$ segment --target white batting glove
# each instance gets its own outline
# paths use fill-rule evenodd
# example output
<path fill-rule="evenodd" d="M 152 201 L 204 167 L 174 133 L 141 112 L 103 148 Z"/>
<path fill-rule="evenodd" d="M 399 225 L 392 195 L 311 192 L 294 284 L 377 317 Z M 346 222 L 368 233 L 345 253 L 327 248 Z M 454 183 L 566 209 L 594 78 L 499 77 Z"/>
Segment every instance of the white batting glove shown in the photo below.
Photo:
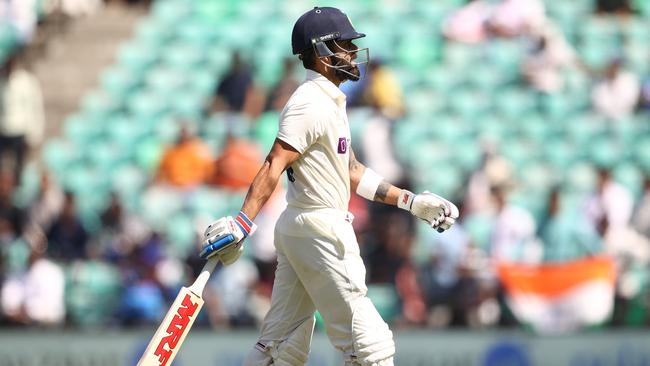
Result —
<path fill-rule="evenodd" d="M 205 240 L 203 244 L 203 248 L 200 254 L 200 258 L 207 259 L 216 255 L 225 266 L 234 263 L 241 255 L 243 251 L 243 240 L 248 236 L 253 234 L 257 227 L 242 211 L 238 216 L 234 219 L 230 216 L 224 217 L 209 225 L 206 229 L 204 235 Z"/>
<path fill-rule="evenodd" d="M 459 215 L 459 210 L 453 203 L 431 192 L 425 191 L 418 195 L 406 190 L 402 190 L 399 197 L 397 207 L 410 211 L 413 215 L 426 222 L 433 228 L 439 232 L 443 232 L 449 229 L 455 222 Z"/>

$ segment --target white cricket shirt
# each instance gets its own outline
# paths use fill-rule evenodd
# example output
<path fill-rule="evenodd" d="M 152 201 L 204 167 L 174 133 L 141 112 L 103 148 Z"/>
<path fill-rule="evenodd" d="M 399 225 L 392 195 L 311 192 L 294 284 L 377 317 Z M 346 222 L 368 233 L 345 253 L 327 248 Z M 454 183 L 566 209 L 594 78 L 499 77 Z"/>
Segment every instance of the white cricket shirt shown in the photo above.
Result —
<path fill-rule="evenodd" d="M 287 202 L 289 207 L 304 209 L 332 208 L 347 211 L 350 195 L 349 159 L 350 133 L 346 111 L 346 98 L 344 93 L 334 84 L 318 73 L 307 69 L 307 77 L 290 98 L 280 116 L 278 138 L 291 146 L 301 154 L 300 158 L 287 169 L 288 182 Z"/>

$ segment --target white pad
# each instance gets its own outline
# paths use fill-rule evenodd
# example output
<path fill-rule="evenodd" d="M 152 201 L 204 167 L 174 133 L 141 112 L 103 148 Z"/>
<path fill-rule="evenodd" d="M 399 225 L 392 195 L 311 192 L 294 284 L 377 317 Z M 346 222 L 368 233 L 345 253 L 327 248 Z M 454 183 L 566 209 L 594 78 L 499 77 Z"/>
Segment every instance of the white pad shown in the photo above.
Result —
<path fill-rule="evenodd" d="M 371 169 L 370 168 L 366 168 L 358 185 L 356 191 L 358 195 L 372 201 L 380 184 L 383 180 L 383 177 L 382 177 Z"/>
<path fill-rule="evenodd" d="M 392 333 L 368 297 L 363 297 L 356 300 L 352 321 L 352 333 L 354 345 L 354 354 L 350 355 L 346 365 L 376 366 L 393 366 L 392 360 L 395 353 L 395 346 Z"/>
<path fill-rule="evenodd" d="M 312 315 L 299 325 L 285 340 L 279 341 L 258 342 L 254 348 L 249 354 L 244 363 L 244 366 L 267 366 L 271 365 L 278 366 L 304 366 L 307 362 L 311 344 L 311 340 L 315 324 L 315 319 Z"/>

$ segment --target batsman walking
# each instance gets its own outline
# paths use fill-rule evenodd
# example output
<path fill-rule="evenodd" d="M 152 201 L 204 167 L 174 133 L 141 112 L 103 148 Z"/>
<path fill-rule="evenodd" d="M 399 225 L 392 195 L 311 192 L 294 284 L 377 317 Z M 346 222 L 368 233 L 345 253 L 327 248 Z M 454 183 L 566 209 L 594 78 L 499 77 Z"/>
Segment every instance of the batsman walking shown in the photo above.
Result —
<path fill-rule="evenodd" d="M 410 212 L 440 232 L 449 228 L 459 216 L 455 205 L 443 198 L 426 191 L 418 195 L 391 185 L 375 172 L 358 162 L 351 148 L 350 130 L 346 113 L 346 97 L 337 86 L 348 80 L 357 81 L 362 77 L 358 65 L 369 62 L 368 49 L 359 49 L 352 41 L 366 35 L 356 31 L 347 16 L 339 8 L 317 7 L 302 15 L 293 26 L 292 39 L 293 54 L 299 55 L 308 76 L 291 97 L 280 116 L 278 136 L 250 187 L 240 212 L 235 218 L 224 217 L 207 227 L 201 257 L 206 258 L 217 256 L 225 266 L 236 261 L 242 253 L 244 239 L 255 231 L 254 219 L 275 188 L 282 174 L 286 172 L 288 182 L 287 207 L 276 224 L 274 237 L 278 261 L 270 309 L 263 322 L 260 338 L 246 359 L 244 366 L 303 365 L 307 362 L 315 320 L 314 313 L 317 309 L 323 317 L 328 337 L 334 346 L 343 353 L 346 366 L 392 366 L 395 349 L 392 333 L 366 295 L 365 268 L 351 223 L 354 218 L 348 211 L 351 189 L 366 199 L 397 206 Z M 230 234 L 233 240 L 224 240 Z"/>

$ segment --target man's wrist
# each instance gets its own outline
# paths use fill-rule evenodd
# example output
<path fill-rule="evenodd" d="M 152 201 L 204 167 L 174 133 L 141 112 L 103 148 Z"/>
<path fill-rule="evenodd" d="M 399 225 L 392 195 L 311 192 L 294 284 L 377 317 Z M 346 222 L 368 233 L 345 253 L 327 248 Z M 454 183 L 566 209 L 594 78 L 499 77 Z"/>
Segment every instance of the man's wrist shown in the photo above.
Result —
<path fill-rule="evenodd" d="M 257 225 L 251 220 L 248 217 L 244 212 L 240 211 L 236 218 L 235 217 L 235 222 L 239 227 L 244 234 L 244 238 L 249 236 L 253 234 L 256 230 L 257 229 Z"/>
<path fill-rule="evenodd" d="M 408 190 L 402 189 L 398 198 L 397 203 L 397 207 L 405 210 L 410 211 L 413 203 L 413 201 L 416 195 Z"/>

